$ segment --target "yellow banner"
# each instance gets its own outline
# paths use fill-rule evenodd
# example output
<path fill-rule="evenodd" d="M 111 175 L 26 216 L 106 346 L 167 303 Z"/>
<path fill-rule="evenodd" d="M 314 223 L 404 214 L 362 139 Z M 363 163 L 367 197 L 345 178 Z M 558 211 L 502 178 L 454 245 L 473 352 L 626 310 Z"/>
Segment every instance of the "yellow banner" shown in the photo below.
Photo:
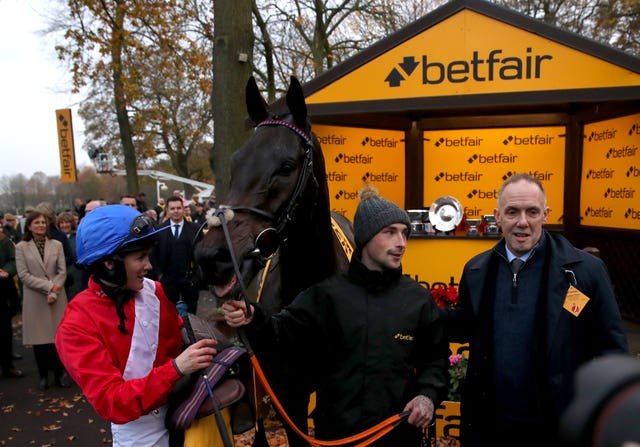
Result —
<path fill-rule="evenodd" d="M 56 111 L 56 116 L 61 173 L 61 182 L 66 183 L 75 183 L 77 179 L 76 174 L 76 169 L 74 143 L 71 109 L 60 109 Z"/>
<path fill-rule="evenodd" d="M 580 206 L 581 214 L 581 224 L 590 226 L 640 230 L 640 114 L 632 115 L 585 125 L 584 132 L 582 174 Z"/>
<path fill-rule="evenodd" d="M 308 104 L 462 95 L 504 93 L 635 86 L 640 84 L 639 74 L 517 27 L 472 11 L 464 10 L 448 18 L 371 60 L 307 98 Z"/>
<path fill-rule="evenodd" d="M 352 220 L 359 201 L 358 191 L 368 182 L 380 190 L 380 195 L 404 208 L 405 196 L 405 149 L 404 132 L 398 131 L 318 125 L 312 128 L 321 143 L 325 161 L 332 210 Z"/>
<path fill-rule="evenodd" d="M 527 173 L 539 179 L 545 188 L 548 203 L 552 211 L 547 222 L 551 224 L 561 224 L 564 205 L 565 128 L 560 126 L 548 127 L 438 130 L 424 131 L 424 204 L 427 209 L 432 202 L 442 196 L 453 196 L 461 203 L 466 217 L 470 219 L 478 219 L 487 214 L 492 214 L 497 205 L 498 192 L 501 185 L 507 178 L 516 173 Z"/>
<path fill-rule="evenodd" d="M 430 289 L 438 285 L 458 287 L 464 264 L 475 255 L 489 249 L 495 245 L 499 239 L 495 237 L 457 238 L 442 236 L 424 238 L 410 237 L 402 263 L 403 273 L 415 280 L 424 287 Z"/>

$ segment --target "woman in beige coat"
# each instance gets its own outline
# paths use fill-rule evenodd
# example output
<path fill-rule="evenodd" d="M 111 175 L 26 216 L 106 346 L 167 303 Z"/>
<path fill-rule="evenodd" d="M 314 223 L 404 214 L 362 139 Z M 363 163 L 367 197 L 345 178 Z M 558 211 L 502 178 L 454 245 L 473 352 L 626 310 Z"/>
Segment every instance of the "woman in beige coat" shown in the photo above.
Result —
<path fill-rule="evenodd" d="M 44 214 L 34 211 L 27 218 L 23 240 L 17 244 L 15 253 L 17 273 L 23 285 L 23 345 L 33 345 L 35 359 L 40 377 L 38 385 L 41 390 L 48 388 L 49 382 L 49 372 L 53 371 L 56 385 L 63 387 L 70 386 L 54 344 L 54 337 L 67 305 L 67 299 L 64 288 L 66 276 L 65 258 L 62 243 L 48 237 L 48 222 Z"/>

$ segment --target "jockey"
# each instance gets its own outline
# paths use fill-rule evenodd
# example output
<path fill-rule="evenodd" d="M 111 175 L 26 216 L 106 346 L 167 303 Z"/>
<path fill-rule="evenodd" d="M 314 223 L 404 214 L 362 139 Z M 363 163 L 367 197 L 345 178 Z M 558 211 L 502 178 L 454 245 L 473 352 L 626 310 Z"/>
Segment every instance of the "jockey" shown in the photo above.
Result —
<path fill-rule="evenodd" d="M 181 376 L 209 367 L 216 353 L 214 340 L 205 339 L 192 344 L 182 352 L 181 330 L 182 322 L 174 304 L 168 300 L 160 284 L 145 277 L 151 268 L 149 253 L 159 231 L 148 217 L 128 206 L 110 205 L 97 208 L 82 219 L 77 232 L 77 262 L 89 269 L 91 275 L 87 289 L 77 295 L 67 308 L 57 332 L 55 342 L 64 366 L 100 416 L 112 422 L 113 447 L 169 446 L 169 431 L 164 427 L 168 396 Z"/>

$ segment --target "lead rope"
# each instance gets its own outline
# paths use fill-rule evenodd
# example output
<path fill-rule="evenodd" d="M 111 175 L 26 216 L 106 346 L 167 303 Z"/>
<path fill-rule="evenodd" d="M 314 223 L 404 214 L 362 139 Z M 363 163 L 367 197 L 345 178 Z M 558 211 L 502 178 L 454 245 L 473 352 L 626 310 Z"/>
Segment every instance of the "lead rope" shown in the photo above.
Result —
<path fill-rule="evenodd" d="M 313 446 L 335 447 L 362 441 L 353 447 L 364 447 L 376 441 L 384 436 L 409 417 L 407 412 L 394 415 L 374 426 L 358 434 L 338 440 L 326 441 L 316 439 L 301 431 L 290 418 L 288 414 L 275 394 L 268 381 L 257 358 L 253 353 L 249 346 L 247 345 L 252 365 L 256 375 L 270 397 L 271 401 L 288 425 L 300 436 L 307 442 Z M 342 230 L 336 220 L 332 216 L 331 220 L 332 228 L 348 260 L 350 260 L 354 250 L 351 243 Z M 271 259 L 269 259 L 263 270 L 257 295 L 257 301 L 259 302 L 262 294 L 271 263 Z M 244 342 L 249 343 L 245 336 L 240 335 Z"/>

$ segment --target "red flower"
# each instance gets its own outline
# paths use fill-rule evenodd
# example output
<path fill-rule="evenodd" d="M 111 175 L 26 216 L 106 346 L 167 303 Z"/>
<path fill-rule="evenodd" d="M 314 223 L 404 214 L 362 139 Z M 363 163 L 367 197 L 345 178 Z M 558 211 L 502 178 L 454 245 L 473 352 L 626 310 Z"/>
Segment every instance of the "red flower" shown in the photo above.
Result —
<path fill-rule="evenodd" d="M 442 284 L 432 288 L 431 291 L 432 296 L 439 308 L 451 308 L 455 307 L 458 303 L 459 299 L 458 294 L 456 287 L 452 286 L 451 285 L 445 288 Z"/>

